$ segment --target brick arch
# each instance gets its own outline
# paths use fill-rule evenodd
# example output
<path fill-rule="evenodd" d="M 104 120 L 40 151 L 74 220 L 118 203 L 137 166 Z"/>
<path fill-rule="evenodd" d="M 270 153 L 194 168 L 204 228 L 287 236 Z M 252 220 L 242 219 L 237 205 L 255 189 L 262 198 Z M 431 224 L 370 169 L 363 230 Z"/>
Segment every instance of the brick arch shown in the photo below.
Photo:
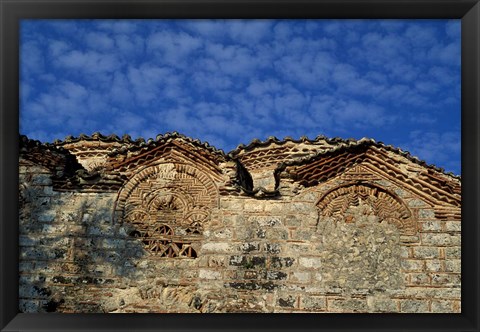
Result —
<path fill-rule="evenodd" d="M 165 188 L 175 188 L 175 182 L 180 179 L 185 179 L 189 177 L 194 178 L 196 182 L 202 185 L 203 189 L 201 193 L 204 196 L 208 196 L 208 199 L 203 202 L 205 205 L 213 208 L 218 206 L 218 190 L 213 181 L 209 176 L 192 165 L 177 163 L 163 163 L 145 168 L 133 175 L 123 186 L 119 191 L 115 205 L 115 212 L 119 212 L 125 208 L 127 201 L 131 196 L 134 190 L 138 188 L 143 183 L 148 182 L 153 183 L 157 180 L 167 183 Z M 145 188 L 141 188 L 147 196 L 151 192 L 147 185 Z M 117 213 L 114 219 L 119 219 Z M 177 188 L 178 189 L 185 189 L 183 188 Z"/>
<path fill-rule="evenodd" d="M 196 252 L 192 246 L 202 235 L 204 227 L 210 220 L 212 209 L 218 208 L 219 194 L 214 182 L 208 175 L 194 166 L 188 164 L 174 163 L 162 163 L 142 169 L 132 176 L 119 191 L 114 210 L 114 222 L 128 223 L 133 229 L 128 233 L 139 237 L 146 250 L 154 255 L 171 258 L 178 257 L 185 257 L 196 258 Z M 160 232 L 159 227 L 171 229 L 171 233 Z"/>
<path fill-rule="evenodd" d="M 414 235 L 416 232 L 416 224 L 411 212 L 405 203 L 395 194 L 380 186 L 369 183 L 355 182 L 343 184 L 330 190 L 321 196 L 316 205 L 320 211 L 320 215 L 325 218 L 330 218 L 336 221 L 343 221 L 349 223 L 356 222 L 355 217 L 349 212 L 353 209 L 361 209 L 360 213 L 363 213 L 366 217 L 371 216 L 380 223 L 385 222 L 393 224 L 405 235 Z"/>

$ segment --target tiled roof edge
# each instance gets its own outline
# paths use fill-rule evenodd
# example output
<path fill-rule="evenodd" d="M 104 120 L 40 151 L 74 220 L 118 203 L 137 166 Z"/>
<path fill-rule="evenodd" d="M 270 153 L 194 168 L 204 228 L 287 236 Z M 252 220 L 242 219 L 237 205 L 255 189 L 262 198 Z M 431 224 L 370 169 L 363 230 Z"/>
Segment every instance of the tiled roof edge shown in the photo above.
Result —
<path fill-rule="evenodd" d="M 380 141 L 376 141 L 373 139 L 364 137 L 359 140 L 351 139 L 346 140 L 336 137 L 332 139 L 324 139 L 330 143 L 344 143 L 333 148 L 324 151 L 320 151 L 314 154 L 293 160 L 283 162 L 277 169 L 279 172 L 287 166 L 303 164 L 309 161 L 314 160 L 324 155 L 337 151 L 354 147 L 358 147 L 362 145 L 380 147 L 392 152 L 396 153 L 419 165 L 429 168 L 441 173 L 459 180 L 461 180 L 461 176 L 455 174 L 451 172 L 446 172 L 444 168 L 438 167 L 432 164 L 428 164 L 424 161 L 413 155 L 409 152 L 393 146 L 394 145 L 387 145 Z M 314 142 L 317 140 L 307 140 L 310 142 Z"/>
<path fill-rule="evenodd" d="M 125 154 L 129 151 L 134 151 L 140 149 L 147 149 L 152 146 L 157 146 L 158 143 L 162 143 L 167 141 L 170 139 L 181 139 L 198 147 L 204 148 L 214 154 L 219 155 L 225 159 L 226 155 L 224 151 L 215 147 L 211 145 L 207 142 L 203 142 L 198 139 L 195 139 L 177 132 L 168 132 L 164 134 L 158 134 L 155 139 L 150 138 L 145 141 L 144 139 L 138 139 L 129 147 L 124 147 L 113 149 L 110 153 L 109 151 L 109 156 L 114 156 L 120 154 Z"/>
<path fill-rule="evenodd" d="M 64 153 L 68 154 L 68 150 L 62 147 L 55 144 L 46 142 L 42 142 L 38 140 L 28 138 L 26 135 L 20 135 L 20 141 L 19 139 L 20 148 L 30 148 L 34 147 L 43 148 L 47 150 L 52 151 Z"/>
<path fill-rule="evenodd" d="M 71 143 L 75 143 L 81 141 L 93 141 L 112 142 L 125 143 L 136 144 L 140 144 L 145 141 L 142 137 L 136 140 L 132 140 L 131 136 L 127 134 L 123 135 L 121 138 L 115 134 L 111 134 L 106 136 L 98 132 L 95 132 L 91 135 L 87 135 L 82 133 L 77 137 L 72 136 L 70 135 L 64 138 L 64 140 L 60 140 L 58 139 L 54 140 L 53 144 L 58 145 L 63 145 Z"/>
<path fill-rule="evenodd" d="M 63 140 L 56 139 L 53 143 L 44 143 L 38 142 L 46 146 L 53 146 L 60 147 L 67 144 L 83 141 L 98 141 L 126 144 L 130 145 L 119 148 L 112 149 L 108 154 L 112 156 L 119 154 L 124 154 L 130 151 L 147 148 L 155 145 L 160 142 L 164 142 L 170 139 L 182 139 L 190 143 L 203 148 L 215 154 L 219 154 L 223 157 L 227 156 L 224 151 L 213 146 L 207 142 L 203 142 L 198 139 L 195 139 L 175 131 L 173 132 L 168 132 L 164 134 L 158 134 L 155 139 L 151 138 L 146 139 L 142 138 L 132 139 L 130 135 L 126 134 L 120 137 L 114 134 L 106 136 L 98 132 L 96 132 L 91 135 L 81 134 L 77 137 L 69 135 Z"/>
<path fill-rule="evenodd" d="M 234 156 L 243 151 L 247 151 L 252 150 L 257 147 L 264 147 L 269 145 L 273 143 L 280 144 L 284 144 L 288 142 L 297 143 L 306 143 L 304 142 L 312 143 L 316 143 L 322 140 L 327 141 L 325 142 L 334 144 L 343 143 L 347 143 L 355 140 L 353 138 L 345 139 L 339 137 L 329 138 L 323 135 L 318 135 L 315 139 L 311 139 L 306 136 L 302 136 L 298 139 L 295 139 L 290 136 L 286 136 L 281 140 L 274 136 L 270 136 L 264 141 L 257 139 L 253 139 L 248 145 L 240 144 L 233 150 L 228 153 L 228 155 Z"/>
<path fill-rule="evenodd" d="M 358 140 L 352 138 L 344 139 L 339 137 L 329 138 L 323 135 L 318 135 L 314 140 L 310 139 L 306 136 L 301 136 L 298 140 L 288 136 L 281 140 L 274 136 L 270 136 L 264 141 L 257 139 L 253 139 L 248 145 L 240 144 L 233 150 L 226 154 L 223 150 L 218 149 L 207 142 L 203 142 L 198 139 L 194 139 L 175 131 L 157 135 L 155 139 L 150 138 L 146 140 L 141 137 L 133 141 L 129 135 L 123 135 L 122 138 L 113 134 L 106 137 L 97 131 L 90 136 L 81 133 L 78 137 L 68 136 L 63 140 L 55 140 L 54 143 L 43 143 L 37 140 L 30 139 L 24 135 L 20 135 L 20 142 L 21 146 L 42 146 L 50 150 L 65 151 L 62 145 L 81 141 L 83 140 L 90 141 L 99 140 L 105 142 L 131 143 L 131 147 L 123 147 L 119 149 L 114 149 L 108 153 L 111 157 L 120 154 L 125 154 L 129 151 L 134 151 L 137 149 L 145 149 L 154 146 L 158 143 L 177 138 L 182 139 L 197 146 L 204 148 L 215 154 L 225 157 L 234 158 L 236 154 L 243 150 L 251 150 L 257 147 L 264 147 L 274 143 L 279 144 L 283 144 L 287 142 L 300 143 L 308 142 L 311 143 L 316 143 L 323 140 L 330 144 L 340 144 L 336 147 L 324 151 L 320 151 L 310 156 L 305 157 L 281 163 L 286 166 L 302 163 L 343 148 L 347 148 L 364 144 L 371 145 L 384 148 L 400 155 L 415 163 L 452 177 L 461 180 L 461 176 L 445 170 L 432 164 L 428 164 L 424 161 L 406 151 L 373 139 L 364 137 Z"/>

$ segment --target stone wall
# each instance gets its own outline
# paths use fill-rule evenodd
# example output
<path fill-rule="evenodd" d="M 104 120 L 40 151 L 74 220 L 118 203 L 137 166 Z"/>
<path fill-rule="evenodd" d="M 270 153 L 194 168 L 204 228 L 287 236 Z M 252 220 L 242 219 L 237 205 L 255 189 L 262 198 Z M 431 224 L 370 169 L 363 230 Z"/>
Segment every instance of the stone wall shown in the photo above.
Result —
<path fill-rule="evenodd" d="M 372 173 L 367 179 L 357 165 L 367 165 L 361 161 L 313 185 L 300 185 L 297 177 L 279 176 L 276 195 L 255 195 L 221 188 L 230 178 L 227 171 L 212 175 L 198 163 L 181 163 L 163 160 L 136 170 L 118 191 L 59 190 L 55 183 L 56 171 L 21 157 L 20 166 L 20 312 L 194 312 L 351 312 L 460 313 L 461 259 L 461 222 L 458 217 L 459 207 L 433 204 L 431 199 L 391 178 Z M 162 228 L 160 236 L 154 235 L 149 213 L 155 213 L 156 223 L 168 222 L 170 229 Z"/>

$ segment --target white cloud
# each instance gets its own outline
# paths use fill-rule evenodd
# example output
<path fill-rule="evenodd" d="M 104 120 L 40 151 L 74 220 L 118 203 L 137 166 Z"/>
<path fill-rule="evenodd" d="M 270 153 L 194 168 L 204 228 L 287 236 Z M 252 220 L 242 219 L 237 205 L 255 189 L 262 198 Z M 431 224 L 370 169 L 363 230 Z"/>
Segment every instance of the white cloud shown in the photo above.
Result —
<path fill-rule="evenodd" d="M 134 57 L 139 54 L 143 54 L 145 46 L 145 43 L 143 38 L 137 35 L 118 34 L 114 36 L 116 46 L 121 53 L 122 51 L 122 56 L 128 58 Z"/>
<path fill-rule="evenodd" d="M 74 50 L 58 56 L 56 60 L 56 64 L 63 67 L 74 70 L 80 70 L 83 72 L 92 73 L 113 72 L 119 69 L 121 64 L 117 58 L 114 54 L 103 54 L 98 52 L 92 51 L 83 52 L 76 50 Z"/>
<path fill-rule="evenodd" d="M 25 82 L 20 82 L 19 88 L 20 98 L 20 102 L 28 100 L 33 88 L 32 86 Z"/>
<path fill-rule="evenodd" d="M 429 69 L 428 74 L 431 78 L 435 80 L 435 82 L 439 83 L 443 85 L 449 85 L 453 83 L 458 84 L 459 75 L 452 70 L 446 67 L 434 66 Z"/>
<path fill-rule="evenodd" d="M 223 73 L 230 75 L 234 75 L 238 77 L 243 77 L 252 75 L 258 69 L 267 65 L 267 62 L 255 55 L 252 50 L 246 47 L 225 45 L 217 43 L 208 43 L 205 47 L 206 55 L 210 57 L 217 62 L 216 64 Z"/>
<path fill-rule="evenodd" d="M 435 82 L 431 81 L 418 81 L 415 83 L 415 87 L 420 93 L 427 94 L 432 94 L 436 93 L 439 89 L 439 85 Z"/>
<path fill-rule="evenodd" d="M 227 76 L 222 74 L 221 72 L 215 73 L 208 72 L 204 71 L 196 71 L 191 74 L 191 79 L 196 87 L 200 91 L 205 91 L 216 94 L 217 93 L 223 91 L 232 87 L 233 83 L 231 78 Z"/>
<path fill-rule="evenodd" d="M 453 65 L 458 66 L 460 63 L 461 58 L 460 55 L 461 50 L 459 42 L 456 41 L 448 44 L 437 44 L 433 46 L 430 50 L 428 54 L 431 59 L 435 61 L 439 61 L 442 63 L 449 65 Z"/>
<path fill-rule="evenodd" d="M 126 111 L 121 111 L 116 113 L 112 120 L 114 127 L 116 133 L 124 132 L 128 132 L 135 131 L 142 127 L 145 124 L 146 120 L 141 114 L 136 114 L 132 112 Z"/>
<path fill-rule="evenodd" d="M 225 20 L 208 20 L 200 19 L 198 20 L 190 20 L 182 21 L 182 25 L 193 34 L 201 35 L 206 38 L 210 40 L 218 38 L 223 36 L 227 33 L 224 28 Z"/>
<path fill-rule="evenodd" d="M 448 21 L 445 27 L 445 31 L 448 37 L 458 40 L 460 38 L 461 30 L 461 21 L 458 19 L 453 19 Z"/>
<path fill-rule="evenodd" d="M 149 36 L 146 42 L 148 51 L 153 52 L 160 52 L 160 54 L 166 62 L 173 65 L 177 65 L 182 67 L 186 66 L 183 59 L 201 47 L 202 43 L 201 39 L 193 37 L 185 32 L 176 33 L 167 31 L 160 31 Z"/>
<path fill-rule="evenodd" d="M 164 67 L 157 67 L 152 65 L 144 64 L 138 68 L 129 67 L 127 73 L 127 77 L 137 101 L 143 105 L 145 105 L 152 101 L 159 101 L 163 99 L 172 99 L 179 98 L 181 93 L 179 85 L 179 78 L 171 69 Z"/>
<path fill-rule="evenodd" d="M 313 119 L 328 128 L 335 128 L 335 130 L 345 132 L 351 131 L 354 129 L 380 128 L 391 125 L 398 119 L 393 114 L 389 114 L 385 109 L 375 104 L 361 102 L 350 98 L 342 99 L 331 96 L 316 96 L 312 98 L 311 108 L 311 112 Z"/>
<path fill-rule="evenodd" d="M 434 23 L 424 24 L 401 21 L 321 21 L 275 21 L 185 20 L 145 22 L 147 21 L 95 21 L 91 24 L 68 24 L 69 31 L 52 34 L 43 42 L 30 36 L 22 46 L 22 52 L 29 51 L 21 93 L 23 98 L 22 113 L 27 115 L 30 126 L 21 126 L 32 131 L 45 124 L 45 119 L 55 119 L 48 123 L 53 132 L 60 132 L 70 123 L 73 130 L 90 131 L 96 128 L 112 132 L 123 131 L 150 138 L 166 130 L 176 130 L 188 135 L 225 144 L 245 142 L 254 137 L 316 135 L 321 133 L 350 136 L 354 133 L 378 133 L 397 130 L 395 113 L 406 118 L 409 126 L 432 126 L 442 119 L 441 113 L 459 104 L 459 61 L 449 62 L 459 57 L 459 44 L 448 38 L 454 38 L 460 26 L 451 23 L 433 32 Z M 41 74 L 33 70 L 46 69 Z M 439 114 L 428 112 L 438 110 Z"/>
<path fill-rule="evenodd" d="M 275 95 L 274 100 L 275 105 L 274 107 L 275 113 L 280 114 L 284 119 L 288 121 L 292 119 L 290 114 L 301 111 L 307 106 L 308 101 L 308 97 L 304 95 L 299 91 L 295 89 L 291 88 L 287 88 L 281 93 Z M 296 123 L 297 126 L 300 123 Z"/>
<path fill-rule="evenodd" d="M 420 48 L 428 47 L 436 43 L 437 38 L 436 34 L 435 29 L 429 27 L 424 24 L 414 24 L 408 26 L 405 32 L 405 36 L 408 41 L 415 47 L 422 47 Z"/>
<path fill-rule="evenodd" d="M 98 23 L 95 25 L 102 30 L 117 33 L 127 34 L 131 34 L 135 32 L 140 21 L 138 20 L 99 20 L 94 22 Z"/>
<path fill-rule="evenodd" d="M 45 65 L 45 61 L 41 46 L 35 41 L 27 41 L 22 44 L 20 49 L 21 67 L 22 72 L 26 74 L 28 72 L 36 73 L 43 72 Z"/>
<path fill-rule="evenodd" d="M 275 70 L 291 83 L 297 85 L 302 85 L 305 87 L 317 87 L 327 83 L 336 62 L 331 55 L 325 52 L 311 53 L 307 52 L 303 54 L 287 55 L 274 62 Z"/>
<path fill-rule="evenodd" d="M 83 86 L 74 82 L 68 81 L 63 81 L 59 87 L 59 89 L 66 97 L 71 99 L 80 100 L 85 98 L 88 96 L 88 92 L 86 88 Z"/>
<path fill-rule="evenodd" d="M 459 131 L 448 131 L 444 132 L 426 131 L 415 130 L 415 131 L 410 132 L 409 141 L 405 142 L 401 145 L 407 150 L 414 155 L 428 163 L 432 163 L 439 167 L 443 167 L 447 169 L 447 171 L 452 171 L 456 173 L 460 173 L 461 136 Z"/>
<path fill-rule="evenodd" d="M 390 32 L 394 32 L 402 30 L 405 26 L 406 24 L 405 20 L 388 19 L 386 20 L 380 20 L 379 22 L 379 26 L 384 29 Z"/>
<path fill-rule="evenodd" d="M 247 91 L 251 96 L 256 97 L 261 97 L 267 94 L 279 93 L 282 89 L 282 86 L 278 80 L 273 79 L 261 80 L 254 77 L 250 82 L 248 88 L 247 86 Z"/>
<path fill-rule="evenodd" d="M 131 90 L 131 86 L 127 78 L 123 72 L 118 71 L 113 74 L 113 79 L 111 83 L 111 86 L 109 95 L 112 103 L 122 104 L 127 105 L 131 103 L 133 98 Z"/>
<path fill-rule="evenodd" d="M 105 33 L 92 32 L 85 34 L 85 38 L 87 45 L 95 50 L 106 51 L 111 50 L 114 46 L 114 40 L 109 36 Z"/>
<path fill-rule="evenodd" d="M 225 28 L 228 32 L 232 40 L 242 43 L 246 44 L 257 43 L 265 39 L 270 36 L 270 33 L 273 22 L 270 20 L 227 20 Z"/>
<path fill-rule="evenodd" d="M 55 57 L 57 57 L 63 54 L 69 50 L 70 50 L 71 46 L 67 43 L 61 40 L 51 40 L 49 43 L 49 50 L 51 55 Z"/>

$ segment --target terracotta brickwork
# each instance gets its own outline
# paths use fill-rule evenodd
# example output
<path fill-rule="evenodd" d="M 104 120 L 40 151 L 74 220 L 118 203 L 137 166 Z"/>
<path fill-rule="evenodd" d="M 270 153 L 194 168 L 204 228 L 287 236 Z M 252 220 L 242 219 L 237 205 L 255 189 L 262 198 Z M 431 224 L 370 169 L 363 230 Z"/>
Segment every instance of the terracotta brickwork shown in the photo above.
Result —
<path fill-rule="evenodd" d="M 115 313 L 170 312 L 213 313 L 232 312 L 348 312 L 461 313 L 461 179 L 421 161 L 404 151 L 369 139 L 355 140 L 329 139 L 325 137 L 259 141 L 240 146 L 227 154 L 205 143 L 174 133 L 146 141 L 114 136 L 84 135 L 50 143 L 41 143 L 21 136 L 19 180 L 20 272 L 20 312 L 110 312 Z"/>

